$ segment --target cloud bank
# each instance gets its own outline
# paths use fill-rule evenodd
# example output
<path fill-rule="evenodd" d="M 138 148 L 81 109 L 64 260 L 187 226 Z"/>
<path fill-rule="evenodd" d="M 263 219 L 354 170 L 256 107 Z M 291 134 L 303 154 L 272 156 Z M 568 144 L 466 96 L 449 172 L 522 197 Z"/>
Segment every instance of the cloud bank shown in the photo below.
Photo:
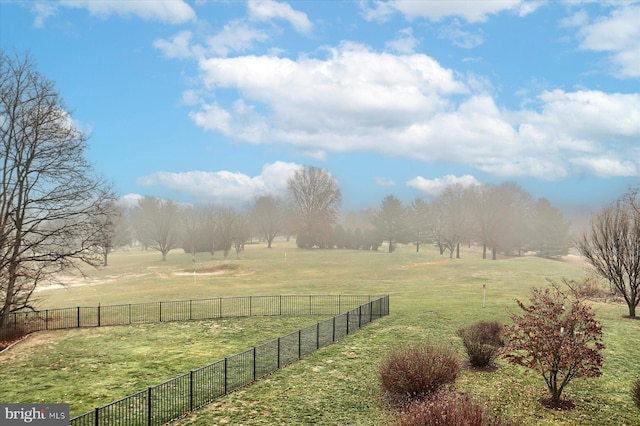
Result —
<path fill-rule="evenodd" d="M 228 205 L 241 205 L 252 201 L 256 198 L 263 195 L 270 195 L 285 197 L 287 189 L 287 181 L 301 166 L 295 163 L 276 162 L 265 164 L 260 175 L 252 177 L 242 173 L 223 171 L 209 172 L 205 171 L 171 172 L 161 171 L 139 178 L 137 183 L 142 186 L 159 186 L 190 195 L 199 203 L 218 203 Z"/>
<path fill-rule="evenodd" d="M 315 58 L 304 56 L 294 59 L 262 55 L 208 58 L 199 60 L 199 77 L 204 91 L 233 90 L 237 98 L 227 106 L 221 101 L 202 103 L 190 115 L 195 124 L 206 130 L 218 132 L 230 138 L 249 143 L 283 143 L 314 152 L 348 152 L 371 151 L 383 154 L 417 159 L 426 163 L 449 164 L 468 164 L 485 173 L 500 177 L 531 177 L 550 181 L 564 179 L 572 175 L 635 176 L 640 172 L 640 157 L 632 141 L 640 139 L 640 95 L 587 90 L 569 91 L 558 89 L 539 93 L 527 109 L 510 110 L 499 106 L 491 95 L 476 87 L 476 82 L 440 65 L 436 60 L 424 54 L 394 54 L 376 51 L 358 43 L 343 43 L 337 47 L 327 48 L 325 57 Z"/>

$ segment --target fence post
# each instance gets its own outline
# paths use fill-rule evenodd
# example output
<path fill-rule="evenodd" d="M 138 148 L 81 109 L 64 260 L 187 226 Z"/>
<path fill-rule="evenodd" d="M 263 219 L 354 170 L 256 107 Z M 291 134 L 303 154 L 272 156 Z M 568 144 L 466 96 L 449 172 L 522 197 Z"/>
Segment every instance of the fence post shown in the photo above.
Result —
<path fill-rule="evenodd" d="M 316 349 L 317 351 L 320 347 L 320 322 L 317 322 L 316 325 Z"/>
<path fill-rule="evenodd" d="M 95 426 L 99 426 L 99 409 L 97 406 L 94 411 L 95 414 L 94 419 L 94 424 Z"/>
<path fill-rule="evenodd" d="M 346 335 L 349 335 L 349 315 L 350 311 L 347 311 L 346 318 Z"/>
<path fill-rule="evenodd" d="M 45 330 L 48 330 L 48 325 L 49 319 L 48 310 L 49 312 L 48 308 L 45 312 Z"/>
<path fill-rule="evenodd" d="M 224 395 L 228 394 L 227 393 L 227 359 L 229 358 L 225 357 L 224 360 Z"/>
<path fill-rule="evenodd" d="M 159 304 L 159 322 L 162 322 L 162 301 L 160 301 Z"/>
<path fill-rule="evenodd" d="M 362 326 L 362 305 L 359 306 L 359 310 L 358 319 L 359 319 L 358 324 L 358 328 L 361 328 Z"/>
<path fill-rule="evenodd" d="M 253 380 L 255 383 L 256 379 L 256 348 L 254 345 L 253 350 Z"/>
<path fill-rule="evenodd" d="M 333 319 L 333 324 L 332 338 L 332 342 L 334 342 L 336 341 L 335 337 L 336 327 L 336 316 L 334 316 Z"/>
<path fill-rule="evenodd" d="M 298 359 L 301 359 L 301 329 L 299 329 L 298 332 Z"/>
<path fill-rule="evenodd" d="M 132 324 L 132 306 L 133 305 L 129 304 L 129 324 Z"/>
<path fill-rule="evenodd" d="M 280 355 L 281 349 L 281 341 L 280 337 L 278 337 L 277 344 L 277 353 L 278 351 L 277 358 L 277 364 L 279 370 L 281 366 L 281 359 Z"/>
<path fill-rule="evenodd" d="M 98 304 L 97 311 L 97 326 L 100 327 L 101 325 L 101 311 L 100 304 Z"/>
<path fill-rule="evenodd" d="M 194 373 L 192 369 L 190 372 L 189 385 L 189 390 L 190 402 L 189 407 L 190 407 L 189 411 L 193 411 L 194 407 L 194 400 L 193 381 L 193 377 Z"/>
<path fill-rule="evenodd" d="M 190 299 L 189 302 L 189 320 L 192 320 L 192 299 Z"/>
<path fill-rule="evenodd" d="M 148 402 L 147 407 L 147 414 L 148 418 L 147 425 L 151 426 L 152 422 L 152 413 L 151 394 L 151 387 L 148 387 L 147 392 L 147 398 Z"/>
<path fill-rule="evenodd" d="M 77 327 L 80 328 L 80 307 L 77 307 Z"/>
<path fill-rule="evenodd" d="M 253 316 L 252 315 L 252 296 L 249 296 L 249 317 Z"/>

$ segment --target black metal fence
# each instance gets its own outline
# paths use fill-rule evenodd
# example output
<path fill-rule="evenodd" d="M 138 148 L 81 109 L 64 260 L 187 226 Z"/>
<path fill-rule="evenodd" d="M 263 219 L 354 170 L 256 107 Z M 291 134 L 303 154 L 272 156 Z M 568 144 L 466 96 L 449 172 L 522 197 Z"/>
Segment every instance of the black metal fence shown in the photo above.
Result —
<path fill-rule="evenodd" d="M 366 324 L 389 314 L 389 295 L 376 297 L 366 296 L 264 296 L 249 298 L 233 298 L 235 302 L 225 307 L 230 310 L 232 305 L 246 316 L 254 315 L 323 315 L 327 310 L 340 309 L 342 303 L 353 303 L 357 300 L 369 299 L 357 306 L 325 320 L 182 375 L 71 419 L 71 426 L 102 426 L 106 425 L 141 426 L 162 425 L 178 418 L 287 365 L 358 330 Z"/>
<path fill-rule="evenodd" d="M 4 328 L 0 328 L 0 339 L 6 334 L 14 334 L 18 330 L 24 333 L 47 330 L 163 322 L 235 317 L 281 315 L 297 316 L 302 315 L 335 315 L 372 300 L 372 296 L 362 295 L 277 295 L 275 296 L 252 296 L 156 302 L 88 307 L 76 307 L 35 311 L 16 312 L 10 314 Z"/>

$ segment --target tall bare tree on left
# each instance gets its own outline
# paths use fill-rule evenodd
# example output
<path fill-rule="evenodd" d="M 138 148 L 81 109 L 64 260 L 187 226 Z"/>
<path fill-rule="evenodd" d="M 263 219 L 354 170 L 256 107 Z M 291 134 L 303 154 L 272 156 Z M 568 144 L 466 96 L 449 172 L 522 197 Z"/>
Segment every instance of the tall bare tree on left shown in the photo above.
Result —
<path fill-rule="evenodd" d="M 75 125 L 53 83 L 38 72 L 30 57 L 8 54 L 0 49 L 0 161 L 2 165 L 0 174 L 0 329 L 7 325 L 9 314 L 19 309 L 32 308 L 31 296 L 38 285 L 55 278 L 62 270 L 77 269 L 82 263 L 98 267 L 103 260 L 97 245 L 101 239 L 100 231 L 105 217 L 111 215 L 114 195 L 106 182 L 95 174 L 92 166 L 84 157 L 88 139 Z"/>

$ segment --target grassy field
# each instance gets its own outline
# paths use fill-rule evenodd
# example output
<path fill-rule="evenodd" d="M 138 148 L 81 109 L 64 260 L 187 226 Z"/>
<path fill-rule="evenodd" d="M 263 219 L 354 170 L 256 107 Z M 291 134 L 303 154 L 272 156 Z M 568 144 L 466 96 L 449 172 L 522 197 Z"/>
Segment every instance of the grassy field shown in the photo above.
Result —
<path fill-rule="evenodd" d="M 109 266 L 99 271 L 87 271 L 87 278 L 67 279 L 71 286 L 37 292 L 39 307 L 89 306 L 150 301 L 247 295 L 301 294 L 391 294 L 391 315 L 248 387 L 223 398 L 183 420 L 180 424 L 209 425 L 221 424 L 270 425 L 312 424 L 333 425 L 382 425 L 391 422 L 394 415 L 381 403 L 376 372 L 381 359 L 400 343 L 429 341 L 450 342 L 463 356 L 462 344 L 454 332 L 460 327 L 482 319 L 508 322 L 509 312 L 517 308 L 513 298 L 527 299 L 531 286 L 546 287 L 546 279 L 581 278 L 587 273 L 578 262 L 561 262 L 530 257 L 483 260 L 474 249 L 462 250 L 462 259 L 450 259 L 423 245 L 419 254 L 412 246 L 400 247 L 396 253 L 349 251 L 308 251 L 296 249 L 292 243 L 278 242 L 272 250 L 260 245 L 250 245 L 238 260 L 232 254 L 228 260 L 201 255 L 195 264 L 181 251 L 170 252 L 167 262 L 161 262 L 158 252 L 121 252 L 112 254 Z M 37 333 L 0 355 L 0 400 L 14 402 L 70 402 L 73 416 L 113 400 L 319 320 L 315 318 L 246 318 L 242 319 L 114 327 Z M 491 410 L 520 425 L 635 425 L 640 414 L 630 398 L 631 382 L 638 376 L 637 355 L 640 350 L 640 322 L 621 318 L 627 312 L 624 305 L 597 303 L 593 305 L 603 323 L 606 348 L 602 378 L 574 381 L 564 393 L 577 404 L 571 412 L 549 411 L 536 402 L 546 394 L 542 378 L 500 361 L 497 372 L 464 371 L 455 385 Z M 487 287 L 483 308 L 483 284 Z"/>

